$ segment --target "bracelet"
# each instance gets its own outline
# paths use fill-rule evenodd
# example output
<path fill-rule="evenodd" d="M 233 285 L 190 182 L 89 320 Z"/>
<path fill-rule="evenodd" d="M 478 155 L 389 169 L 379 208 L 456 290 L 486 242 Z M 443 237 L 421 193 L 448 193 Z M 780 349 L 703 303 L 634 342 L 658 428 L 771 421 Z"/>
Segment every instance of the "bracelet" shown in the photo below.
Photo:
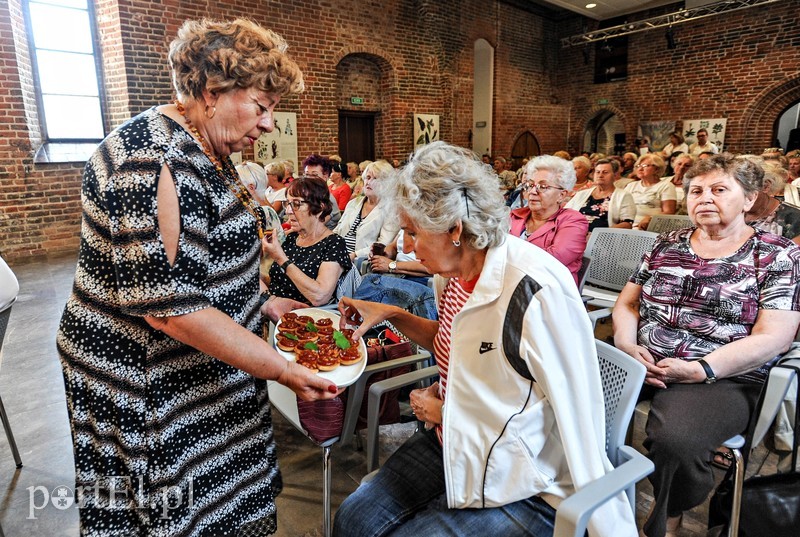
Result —
<path fill-rule="evenodd" d="M 279 265 L 281 269 L 282 269 L 285 273 L 289 265 L 293 264 L 292 260 L 291 259 L 287 259 L 285 262 Z"/>
<path fill-rule="evenodd" d="M 271 295 L 270 295 L 268 291 L 265 291 L 259 294 L 259 305 L 262 306 L 268 301 Z"/>

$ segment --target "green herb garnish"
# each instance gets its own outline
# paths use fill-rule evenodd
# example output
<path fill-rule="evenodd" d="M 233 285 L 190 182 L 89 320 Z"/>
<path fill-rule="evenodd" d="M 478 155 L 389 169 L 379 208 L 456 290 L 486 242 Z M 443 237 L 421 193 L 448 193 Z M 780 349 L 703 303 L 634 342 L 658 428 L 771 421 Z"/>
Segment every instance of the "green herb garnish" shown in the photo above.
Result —
<path fill-rule="evenodd" d="M 314 332 L 314 333 L 318 332 L 318 329 L 313 322 L 308 322 L 306 326 L 306 330 L 310 332 Z"/>
<path fill-rule="evenodd" d="M 288 332 L 284 333 L 281 333 L 281 336 L 282 335 L 288 339 L 292 340 L 297 341 L 299 340 L 298 336 L 292 333 Z"/>
<path fill-rule="evenodd" d="M 318 351 L 319 349 L 315 342 L 308 342 L 304 345 L 304 349 L 309 350 Z"/>
<path fill-rule="evenodd" d="M 351 347 L 350 343 L 343 333 L 335 329 L 333 333 L 333 338 L 336 345 L 338 347 L 345 350 Z"/>

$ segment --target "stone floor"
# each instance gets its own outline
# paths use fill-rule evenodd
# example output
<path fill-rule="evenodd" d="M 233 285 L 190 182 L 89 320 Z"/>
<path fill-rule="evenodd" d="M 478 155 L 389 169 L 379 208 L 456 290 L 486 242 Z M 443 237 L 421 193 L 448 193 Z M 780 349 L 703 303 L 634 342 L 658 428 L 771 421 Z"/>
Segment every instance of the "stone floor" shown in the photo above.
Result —
<path fill-rule="evenodd" d="M 22 288 L 13 309 L 3 351 L 4 358 L 0 375 L 0 389 L 25 467 L 16 470 L 7 441 L 0 435 L 0 519 L 5 535 L 31 537 L 74 537 L 78 535 L 78 513 L 76 508 L 59 509 L 49 501 L 59 486 L 73 487 L 74 469 L 62 378 L 54 342 L 58 321 L 71 287 L 75 263 L 74 256 L 13 266 Z M 276 435 L 285 488 L 278 500 L 279 537 L 321 535 L 321 450 L 296 431 L 286 420 L 276 415 Z M 336 446 L 333 450 L 333 509 L 354 489 L 365 471 L 364 451 Z M 684 526 L 678 534 L 682 537 L 706 536 L 706 508 L 702 505 L 686 516 Z M 413 430 L 413 424 L 392 426 L 384 432 L 383 458 Z M 652 499 L 650 484 L 646 480 L 639 484 L 637 492 L 637 511 L 640 524 Z M 634 445 L 640 445 L 643 417 L 638 415 Z M 598 337 L 607 337 L 608 325 L 598 325 Z"/>

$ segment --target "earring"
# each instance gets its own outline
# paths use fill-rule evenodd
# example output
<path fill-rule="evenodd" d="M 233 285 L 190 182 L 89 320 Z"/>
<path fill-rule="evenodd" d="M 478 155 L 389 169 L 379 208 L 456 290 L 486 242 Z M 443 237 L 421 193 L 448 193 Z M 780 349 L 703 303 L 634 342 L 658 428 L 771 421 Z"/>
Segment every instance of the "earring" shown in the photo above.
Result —
<path fill-rule="evenodd" d="M 452 242 L 453 246 L 458 247 L 460 247 L 461 243 L 460 240 L 453 240 Z"/>
<path fill-rule="evenodd" d="M 208 120 L 212 119 L 215 115 L 216 111 L 216 106 L 206 105 L 205 110 L 205 114 Z M 209 107 L 211 109 L 211 113 L 209 116 Z"/>

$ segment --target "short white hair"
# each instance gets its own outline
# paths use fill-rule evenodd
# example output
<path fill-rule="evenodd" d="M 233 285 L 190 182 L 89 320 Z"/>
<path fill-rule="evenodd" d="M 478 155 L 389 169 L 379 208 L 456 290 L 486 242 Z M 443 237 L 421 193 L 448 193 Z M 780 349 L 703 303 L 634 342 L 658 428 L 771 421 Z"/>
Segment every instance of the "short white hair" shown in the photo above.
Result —
<path fill-rule="evenodd" d="M 497 186 L 497 178 L 489 166 L 485 165 L 477 154 L 467 149 L 436 141 L 424 146 L 411 156 L 407 164 L 395 173 L 382 190 L 382 198 L 390 213 L 404 215 L 422 229 L 432 233 L 447 233 L 460 220 L 463 230 L 461 240 L 473 248 L 480 250 L 502 244 L 510 228 L 509 211 Z"/>
<path fill-rule="evenodd" d="M 533 158 L 527 165 L 527 171 L 529 181 L 537 171 L 549 171 L 553 177 L 553 181 L 561 188 L 568 191 L 572 190 L 577 180 L 574 168 L 573 162 L 584 162 L 580 159 L 587 161 L 586 157 L 575 157 L 572 162 L 550 155 L 544 155 Z M 591 162 L 587 168 L 591 169 Z"/>
<path fill-rule="evenodd" d="M 254 162 L 247 161 L 236 166 L 236 170 L 243 184 L 249 188 L 253 187 L 259 196 L 264 197 L 265 195 L 267 184 L 267 178 L 265 169 L 259 164 Z"/>

